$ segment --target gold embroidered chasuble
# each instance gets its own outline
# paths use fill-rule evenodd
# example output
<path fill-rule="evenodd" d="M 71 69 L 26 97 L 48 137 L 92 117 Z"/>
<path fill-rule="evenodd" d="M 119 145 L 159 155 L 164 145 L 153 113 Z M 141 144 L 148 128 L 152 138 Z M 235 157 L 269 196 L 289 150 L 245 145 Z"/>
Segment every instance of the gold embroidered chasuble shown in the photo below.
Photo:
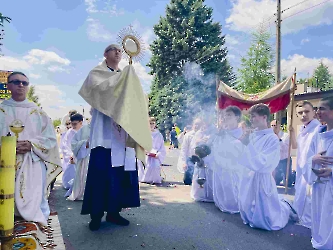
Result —
<path fill-rule="evenodd" d="M 16 161 L 15 199 L 16 212 L 26 220 L 38 222 L 47 225 L 47 219 L 40 208 L 43 196 L 48 197 L 48 189 L 51 183 L 62 171 L 61 164 L 55 131 L 51 120 L 44 111 L 35 104 L 26 100 L 22 102 L 16 102 L 10 99 L 0 103 L 0 136 L 5 136 L 10 131 L 9 126 L 14 120 L 18 119 L 23 122 L 25 128 L 19 135 L 18 141 L 28 140 L 32 145 L 32 150 L 24 154 L 18 154 Z M 46 171 L 41 168 L 45 167 Z"/>

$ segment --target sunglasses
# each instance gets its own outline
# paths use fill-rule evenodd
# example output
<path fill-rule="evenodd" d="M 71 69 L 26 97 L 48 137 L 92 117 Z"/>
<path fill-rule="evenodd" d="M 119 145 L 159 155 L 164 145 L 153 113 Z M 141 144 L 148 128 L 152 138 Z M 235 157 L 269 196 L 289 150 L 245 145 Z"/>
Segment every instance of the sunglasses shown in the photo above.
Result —
<path fill-rule="evenodd" d="M 16 80 L 12 80 L 12 81 L 7 82 L 10 83 L 11 83 L 17 86 L 18 86 L 22 83 L 23 86 L 28 86 L 29 84 L 29 82 L 25 81 Z"/>

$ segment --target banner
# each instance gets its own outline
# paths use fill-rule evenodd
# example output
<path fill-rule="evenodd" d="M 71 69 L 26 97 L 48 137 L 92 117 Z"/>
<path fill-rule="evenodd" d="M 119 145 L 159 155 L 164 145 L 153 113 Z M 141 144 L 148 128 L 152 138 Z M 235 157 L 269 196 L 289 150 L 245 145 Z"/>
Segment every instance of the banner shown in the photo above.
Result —
<path fill-rule="evenodd" d="M 290 92 L 293 85 L 294 77 L 293 76 L 265 91 L 259 93 L 253 94 L 247 94 L 239 92 L 233 89 L 227 85 L 220 81 L 218 89 L 218 105 L 219 109 L 224 109 L 230 106 L 236 106 L 243 110 L 247 110 L 252 106 L 259 103 L 263 103 L 269 106 L 271 113 L 275 113 L 281 110 L 286 109 L 290 102 Z"/>

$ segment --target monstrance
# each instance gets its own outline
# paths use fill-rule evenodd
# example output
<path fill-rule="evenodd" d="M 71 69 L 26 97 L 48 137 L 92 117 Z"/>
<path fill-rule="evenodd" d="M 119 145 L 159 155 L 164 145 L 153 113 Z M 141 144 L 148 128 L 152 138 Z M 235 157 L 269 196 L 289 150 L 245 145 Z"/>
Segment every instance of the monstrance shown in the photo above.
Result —
<path fill-rule="evenodd" d="M 135 61 L 139 61 L 143 59 L 145 50 L 144 43 L 140 35 L 132 29 L 132 28 L 131 24 L 129 27 L 125 28 L 119 32 L 118 39 L 118 43 L 121 44 L 125 53 L 125 57 L 129 60 L 129 64 L 132 64 L 133 58 Z"/>

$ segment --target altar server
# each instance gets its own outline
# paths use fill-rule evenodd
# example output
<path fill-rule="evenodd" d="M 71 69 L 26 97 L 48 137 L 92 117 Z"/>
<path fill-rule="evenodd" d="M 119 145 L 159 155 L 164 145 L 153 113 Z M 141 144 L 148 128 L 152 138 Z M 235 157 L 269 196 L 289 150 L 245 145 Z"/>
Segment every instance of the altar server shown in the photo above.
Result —
<path fill-rule="evenodd" d="M 311 228 L 311 203 L 312 183 L 307 177 L 311 171 L 311 163 L 307 160 L 315 154 L 313 147 L 310 146 L 312 143 L 315 134 L 318 133 L 318 129 L 321 123 L 315 118 L 316 114 L 313 105 L 307 101 L 303 101 L 296 104 L 296 113 L 303 125 L 297 138 L 297 142 L 295 142 L 295 132 L 294 128 L 290 128 L 290 133 L 293 144 L 297 146 L 297 164 L 296 168 L 295 195 L 293 206 L 297 213 L 299 220 L 300 224 L 308 228 Z"/>
<path fill-rule="evenodd" d="M 280 157 L 280 146 L 279 140 L 272 129 L 268 127 L 268 120 L 270 116 L 270 112 L 268 106 L 264 104 L 258 104 L 251 107 L 250 111 L 250 119 L 255 132 L 249 136 L 244 136 L 241 140 L 246 147 L 242 156 L 239 160 L 239 163 L 250 170 L 248 174 L 242 179 L 240 187 L 239 202 L 240 213 L 244 223 L 248 224 L 252 227 L 268 230 L 279 230 L 285 227 L 288 222 L 290 213 L 290 206 L 279 198 L 276 185 L 272 173 L 279 163 Z"/>
<path fill-rule="evenodd" d="M 327 97 L 320 101 L 317 113 L 319 121 L 326 124 L 320 127 L 319 128 L 319 133 L 316 137 L 315 143 L 316 155 L 312 157 L 312 166 L 316 172 L 311 175 L 311 180 L 314 181 L 312 195 L 312 244 L 315 249 L 324 249 L 329 250 L 333 249 L 333 180 L 332 176 L 333 160 L 333 97 Z"/>
<path fill-rule="evenodd" d="M 215 204 L 221 211 L 231 213 L 238 213 L 239 211 L 238 198 L 240 190 L 239 189 L 240 182 L 244 171 L 244 167 L 238 163 L 239 158 L 241 157 L 244 146 L 239 139 L 243 135 L 243 130 L 239 125 L 242 114 L 240 109 L 235 106 L 230 106 L 224 110 L 223 129 L 216 136 L 211 146 L 213 161 L 212 160 L 213 178 L 213 195 Z"/>
<path fill-rule="evenodd" d="M 140 166 L 139 179 L 141 182 L 153 184 L 158 184 L 162 183 L 161 170 L 161 165 L 165 159 L 166 153 L 164 143 L 164 139 L 161 133 L 156 128 L 156 120 L 153 116 L 149 118 L 151 133 L 153 146 L 151 151 L 147 153 L 146 161 L 147 165 L 143 172 L 143 164 L 141 163 L 137 164 Z"/>

